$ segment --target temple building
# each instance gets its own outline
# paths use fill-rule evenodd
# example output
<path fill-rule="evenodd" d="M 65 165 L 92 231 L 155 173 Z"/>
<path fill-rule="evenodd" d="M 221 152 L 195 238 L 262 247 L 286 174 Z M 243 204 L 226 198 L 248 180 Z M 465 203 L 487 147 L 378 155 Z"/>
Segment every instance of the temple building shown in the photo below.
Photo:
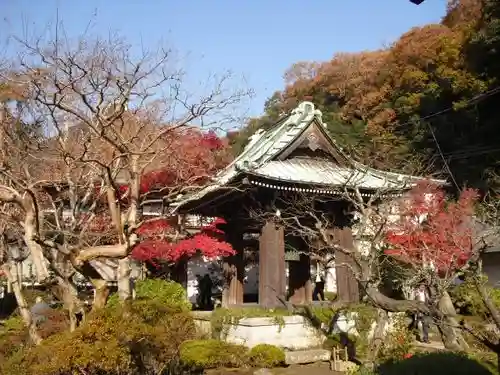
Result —
<path fill-rule="evenodd" d="M 225 259 L 224 268 L 229 277 L 222 298 L 224 306 L 241 305 L 245 300 L 243 284 L 249 249 L 253 249 L 258 267 L 258 302 L 262 307 L 269 308 L 280 306 L 285 298 L 298 304 L 312 302 L 313 281 L 311 275 L 310 245 L 295 234 L 287 233 L 287 228 L 280 225 L 278 220 L 271 219 L 273 215 L 280 216 L 280 209 L 272 204 L 278 195 L 285 204 L 282 209 L 295 203 L 287 200 L 288 195 L 299 193 L 312 198 L 327 197 L 333 203 L 328 209 L 328 215 L 335 215 L 336 228 L 332 228 L 342 246 L 353 248 L 362 241 L 356 237 L 351 224 L 345 216 L 346 203 L 344 193 L 355 186 L 365 198 L 383 190 L 396 196 L 409 189 L 422 178 L 373 169 L 354 160 L 330 137 L 322 120 L 322 114 L 311 102 L 302 102 L 288 115 L 279 120 L 273 127 L 266 131 L 259 130 L 251 136 L 248 144 L 240 155 L 214 178 L 212 183 L 196 193 L 181 199 L 176 208 L 177 213 L 183 215 L 200 215 L 204 217 L 223 217 L 227 223 L 225 230 L 227 239 L 237 251 L 236 255 Z M 357 301 L 360 297 L 358 283 L 346 267 L 336 267 L 337 297 L 347 301 Z M 266 220 L 260 220 L 254 213 L 269 210 Z M 347 262 L 340 253 L 335 255 L 334 263 Z"/>

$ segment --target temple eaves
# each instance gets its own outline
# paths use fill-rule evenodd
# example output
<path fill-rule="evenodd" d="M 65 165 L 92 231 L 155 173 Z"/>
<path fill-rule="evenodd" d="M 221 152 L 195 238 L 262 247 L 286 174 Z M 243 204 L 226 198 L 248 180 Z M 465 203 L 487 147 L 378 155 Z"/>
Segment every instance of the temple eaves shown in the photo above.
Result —
<path fill-rule="evenodd" d="M 240 155 L 230 164 L 215 176 L 212 183 L 196 193 L 181 199 L 176 205 L 176 212 L 186 205 L 192 206 L 198 200 L 203 200 L 205 196 L 217 194 L 217 191 L 227 191 L 236 181 L 240 181 L 244 178 L 248 185 L 254 185 L 276 189 L 301 191 L 319 194 L 339 194 L 347 188 L 359 188 L 367 193 L 382 190 L 396 192 L 408 190 L 424 177 L 414 176 L 378 170 L 367 166 L 352 159 L 329 135 L 322 120 L 322 113 L 310 102 L 302 102 L 289 114 L 267 131 L 258 130 L 250 137 L 249 142 Z M 330 157 L 324 158 L 297 156 L 293 157 L 295 151 L 304 145 L 308 146 L 310 152 L 314 153 L 319 148 Z M 445 180 L 432 180 L 441 185 L 446 184 Z"/>

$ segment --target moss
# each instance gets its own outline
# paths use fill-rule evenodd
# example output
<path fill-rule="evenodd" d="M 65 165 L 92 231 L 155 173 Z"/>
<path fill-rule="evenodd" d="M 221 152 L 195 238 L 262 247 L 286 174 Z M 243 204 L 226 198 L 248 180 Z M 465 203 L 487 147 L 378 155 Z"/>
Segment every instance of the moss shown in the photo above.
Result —
<path fill-rule="evenodd" d="M 245 366 L 248 362 L 248 350 L 245 346 L 232 344 L 220 340 L 212 339 L 206 340 L 191 340 L 182 343 L 180 347 L 180 361 L 182 365 L 190 369 L 209 369 L 223 367 L 240 367 Z"/>
<path fill-rule="evenodd" d="M 265 318 L 272 318 L 274 323 L 281 329 L 284 325 L 284 316 L 289 316 L 294 314 L 285 309 L 270 309 L 268 310 L 260 308 L 238 308 L 232 309 L 220 308 L 215 310 L 214 310 L 211 316 L 211 321 L 213 337 L 220 339 L 227 337 L 227 328 L 223 328 L 227 324 L 237 324 L 241 319 L 248 318 L 262 317 Z"/>
<path fill-rule="evenodd" d="M 267 344 L 260 344 L 255 346 L 250 350 L 249 357 L 250 363 L 255 367 L 270 368 L 277 367 L 285 363 L 285 355 L 284 350 L 276 346 Z"/>

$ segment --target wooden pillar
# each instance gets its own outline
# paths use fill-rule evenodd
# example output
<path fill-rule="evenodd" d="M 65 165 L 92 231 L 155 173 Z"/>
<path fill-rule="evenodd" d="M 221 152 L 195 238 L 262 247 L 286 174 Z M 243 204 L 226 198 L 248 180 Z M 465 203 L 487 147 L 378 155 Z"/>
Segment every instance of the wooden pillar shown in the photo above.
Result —
<path fill-rule="evenodd" d="M 297 261 L 289 261 L 289 269 L 288 288 L 290 297 L 289 298 L 290 302 L 297 304 L 308 304 L 312 302 L 311 269 L 310 271 L 311 264 L 309 256 L 300 253 L 300 259 Z"/>
<path fill-rule="evenodd" d="M 347 255 L 339 251 L 335 252 L 335 264 L 338 300 L 341 301 L 351 303 L 356 303 L 360 301 L 359 285 L 352 271 L 352 268 L 356 268 L 355 262 Z M 334 228 L 334 234 L 336 239 L 341 247 L 348 249 L 354 249 L 354 245 L 352 231 L 348 226 L 343 228 Z"/>
<path fill-rule="evenodd" d="M 244 273 L 245 271 L 243 241 L 243 233 L 239 230 L 233 227 L 229 227 L 226 231 L 226 236 L 227 240 L 233 247 L 237 251 L 235 255 L 228 257 L 224 259 L 223 271 L 226 277 L 226 281 L 222 296 L 222 307 L 228 307 L 243 304 L 244 290 Z"/>
<path fill-rule="evenodd" d="M 264 226 L 261 233 L 259 244 L 259 303 L 262 308 L 275 308 L 283 305 L 280 299 L 286 298 L 285 252 L 284 233 L 284 229 L 272 222 L 267 222 Z"/>

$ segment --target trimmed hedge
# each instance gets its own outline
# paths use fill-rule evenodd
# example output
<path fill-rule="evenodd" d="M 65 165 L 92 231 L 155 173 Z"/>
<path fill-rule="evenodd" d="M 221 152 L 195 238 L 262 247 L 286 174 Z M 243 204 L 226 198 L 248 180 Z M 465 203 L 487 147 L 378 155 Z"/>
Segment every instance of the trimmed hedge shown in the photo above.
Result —
<path fill-rule="evenodd" d="M 182 365 L 192 370 L 203 369 L 210 369 L 222 367 L 245 367 L 248 363 L 248 350 L 245 346 L 232 344 L 220 340 L 212 339 L 206 340 L 192 340 L 182 343 L 180 347 L 180 361 Z"/>
<path fill-rule="evenodd" d="M 285 363 L 285 355 L 284 351 L 280 348 L 273 345 L 265 344 L 260 344 L 253 347 L 250 351 L 248 356 L 251 364 L 255 367 L 271 368 L 280 366 Z"/>
<path fill-rule="evenodd" d="M 273 345 L 261 344 L 254 347 L 250 350 L 246 347 L 242 345 L 233 344 L 223 341 L 215 339 L 210 339 L 206 340 L 192 340 L 183 343 L 180 348 L 180 360 L 181 364 L 186 370 L 197 371 L 208 369 L 221 368 L 252 367 L 269 368 L 281 366 L 285 364 L 285 354 L 283 350 Z"/>

